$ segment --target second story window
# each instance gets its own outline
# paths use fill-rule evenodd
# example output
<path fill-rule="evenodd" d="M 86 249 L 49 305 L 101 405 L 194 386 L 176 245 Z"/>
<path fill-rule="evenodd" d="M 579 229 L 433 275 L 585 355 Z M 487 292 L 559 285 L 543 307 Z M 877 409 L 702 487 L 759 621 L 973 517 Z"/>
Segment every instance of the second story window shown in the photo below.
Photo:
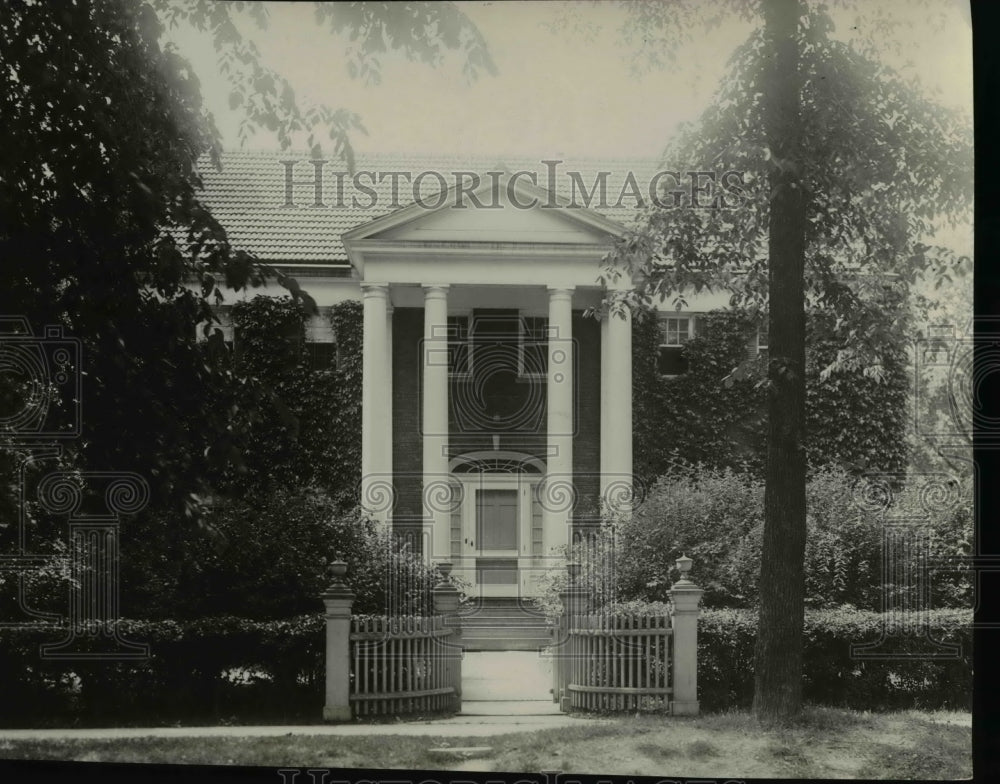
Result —
<path fill-rule="evenodd" d="M 311 318 L 306 324 L 304 361 L 309 369 L 313 371 L 323 371 L 338 368 L 340 357 L 340 351 L 334 330 L 326 314 Z"/>
<path fill-rule="evenodd" d="M 694 336 L 693 329 L 693 318 L 688 316 L 673 316 L 661 318 L 660 323 L 660 341 L 658 363 L 658 371 L 664 375 L 678 375 L 687 371 L 687 361 L 683 353 L 683 346 Z"/>
<path fill-rule="evenodd" d="M 661 347 L 680 347 L 691 338 L 692 319 L 689 317 L 669 317 L 661 320 Z"/>

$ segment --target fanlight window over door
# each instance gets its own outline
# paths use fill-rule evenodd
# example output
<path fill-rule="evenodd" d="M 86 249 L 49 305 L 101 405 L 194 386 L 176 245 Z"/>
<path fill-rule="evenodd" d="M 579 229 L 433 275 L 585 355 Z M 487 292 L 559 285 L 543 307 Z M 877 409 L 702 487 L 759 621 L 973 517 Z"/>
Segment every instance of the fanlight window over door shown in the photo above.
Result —
<path fill-rule="evenodd" d="M 453 462 L 452 473 L 459 474 L 533 474 L 540 475 L 544 473 L 543 465 L 539 459 L 531 456 L 515 453 L 482 453 L 461 456 Z"/>

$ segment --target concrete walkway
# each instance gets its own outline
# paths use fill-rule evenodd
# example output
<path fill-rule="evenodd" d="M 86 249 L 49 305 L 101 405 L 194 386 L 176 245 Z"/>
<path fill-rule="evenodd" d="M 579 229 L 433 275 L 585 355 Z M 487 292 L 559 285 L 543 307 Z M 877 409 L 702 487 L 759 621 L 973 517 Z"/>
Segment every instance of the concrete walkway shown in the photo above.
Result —
<path fill-rule="evenodd" d="M 44 740 L 206 737 L 279 737 L 289 735 L 358 736 L 392 735 L 415 736 L 481 737 L 580 725 L 584 723 L 607 723 L 612 720 L 572 716 L 560 713 L 552 701 L 465 702 L 462 713 L 452 717 L 422 721 L 387 724 L 360 724 L 356 723 L 279 726 L 238 726 L 56 729 L 0 729 L 0 743 L 10 740 Z"/>
<path fill-rule="evenodd" d="M 462 692 L 464 701 L 531 701 L 550 700 L 552 684 L 552 659 L 541 657 L 537 652 L 515 651 L 465 652 L 462 667 Z"/>

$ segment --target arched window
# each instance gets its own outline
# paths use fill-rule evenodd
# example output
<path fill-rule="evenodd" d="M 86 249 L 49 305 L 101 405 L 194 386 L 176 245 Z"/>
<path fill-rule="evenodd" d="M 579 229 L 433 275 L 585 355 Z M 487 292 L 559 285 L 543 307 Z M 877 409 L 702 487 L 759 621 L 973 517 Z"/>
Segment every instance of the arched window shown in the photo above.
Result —
<path fill-rule="evenodd" d="M 544 474 L 544 463 L 536 457 L 522 453 L 506 451 L 489 451 L 483 452 L 468 453 L 454 458 L 451 462 L 450 471 L 455 474 L 477 474 L 481 473 L 494 474 Z"/>

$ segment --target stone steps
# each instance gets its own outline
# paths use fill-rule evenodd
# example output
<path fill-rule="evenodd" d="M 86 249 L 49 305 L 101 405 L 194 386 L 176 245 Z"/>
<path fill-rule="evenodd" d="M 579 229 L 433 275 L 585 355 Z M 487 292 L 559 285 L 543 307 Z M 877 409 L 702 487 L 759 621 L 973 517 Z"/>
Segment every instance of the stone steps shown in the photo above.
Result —
<path fill-rule="evenodd" d="M 479 651 L 536 651 L 550 643 L 550 632 L 546 620 L 529 602 L 515 598 L 481 599 L 476 605 L 465 609 L 461 615 L 462 633 L 462 643 L 466 650 Z"/>

